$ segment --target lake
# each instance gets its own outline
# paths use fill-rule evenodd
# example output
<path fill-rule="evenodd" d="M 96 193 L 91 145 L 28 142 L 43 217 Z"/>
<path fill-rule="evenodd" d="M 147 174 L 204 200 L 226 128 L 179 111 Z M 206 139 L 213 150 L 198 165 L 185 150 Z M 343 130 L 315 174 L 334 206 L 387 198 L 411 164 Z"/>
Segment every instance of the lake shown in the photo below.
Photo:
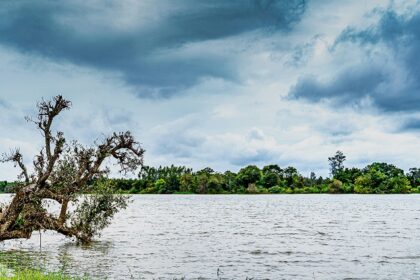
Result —
<path fill-rule="evenodd" d="M 88 275 L 95 279 L 171 279 L 183 277 L 192 279 L 271 279 L 420 279 L 420 195 L 321 195 L 134 195 L 129 208 L 118 214 L 109 228 L 91 246 L 79 246 L 70 240 L 50 232 L 42 233 L 42 249 L 40 253 L 38 232 L 30 240 L 8 241 L 0 245 L 0 263 L 16 262 L 23 266 L 46 267 L 50 270 L 63 270 L 71 274 Z M 0 195 L 0 201 L 9 200 L 9 195 Z"/>

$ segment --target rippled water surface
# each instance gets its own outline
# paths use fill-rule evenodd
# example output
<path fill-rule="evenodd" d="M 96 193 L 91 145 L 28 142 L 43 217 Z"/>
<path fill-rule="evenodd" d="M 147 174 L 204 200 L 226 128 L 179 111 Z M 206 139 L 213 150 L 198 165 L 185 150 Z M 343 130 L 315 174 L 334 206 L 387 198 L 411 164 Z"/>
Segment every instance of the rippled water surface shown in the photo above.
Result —
<path fill-rule="evenodd" d="M 39 235 L 35 234 L 29 241 L 8 241 L 0 245 L 0 262 L 32 266 L 45 266 L 52 270 L 60 270 L 79 275 L 87 274 L 96 279 L 171 279 L 183 277 L 187 279 L 246 279 L 358 279 L 420 279 L 420 195 L 217 195 L 213 196 L 175 195 L 143 195 L 133 196 L 131 206 L 119 214 L 111 225 L 95 243 L 88 247 L 79 246 L 70 240 L 49 232 L 42 234 L 42 251 L 39 253 Z M 5 202 L 10 197 L 6 195 L 1 195 L 0 200 Z"/>

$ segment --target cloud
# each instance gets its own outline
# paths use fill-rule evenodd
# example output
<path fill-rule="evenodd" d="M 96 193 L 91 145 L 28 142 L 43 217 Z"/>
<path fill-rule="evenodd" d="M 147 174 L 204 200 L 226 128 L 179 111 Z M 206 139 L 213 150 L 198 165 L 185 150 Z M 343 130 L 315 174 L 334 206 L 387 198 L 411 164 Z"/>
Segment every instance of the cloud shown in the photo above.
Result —
<path fill-rule="evenodd" d="M 107 122 L 108 123 L 113 126 L 120 126 L 118 127 L 125 126 L 123 127 L 128 126 L 133 122 L 132 118 L 132 114 L 126 110 L 109 109 L 104 112 L 105 118 Z"/>
<path fill-rule="evenodd" d="M 250 129 L 244 132 L 239 132 L 217 133 L 207 134 L 198 129 L 202 121 L 198 115 L 192 115 L 168 123 L 153 129 L 154 138 L 158 139 L 152 148 L 152 152 L 158 155 L 163 155 L 180 159 L 186 159 L 190 162 L 200 162 L 204 163 L 215 162 L 223 162 L 229 166 L 240 167 L 250 164 L 263 164 L 271 161 L 280 156 L 280 144 L 271 136 L 266 135 L 261 129 L 255 128 Z"/>
<path fill-rule="evenodd" d="M 230 57 L 235 55 L 219 46 L 217 52 L 202 45 L 199 52 L 194 51 L 193 45 L 227 38 L 258 30 L 269 33 L 279 30 L 288 31 L 295 22 L 299 21 L 306 8 L 306 0 L 287 0 L 220 1 L 200 2 L 189 0 L 175 2 L 169 1 L 129 2 L 109 1 L 106 7 L 94 1 L 64 1 L 60 2 L 42 1 L 11 1 L 2 4 L 0 8 L 0 43 L 18 50 L 23 53 L 36 55 L 54 60 L 68 62 L 97 69 L 114 72 L 135 89 L 139 96 L 168 96 L 182 89 L 195 84 L 203 78 L 212 77 L 227 79 L 234 79 L 236 70 Z"/>
<path fill-rule="evenodd" d="M 0 108 L 2 108 L 6 109 L 10 107 L 10 106 L 7 102 L 2 99 L 0 99 Z"/>
<path fill-rule="evenodd" d="M 420 132 L 420 118 L 408 118 L 407 120 L 403 121 L 401 128 L 402 131 L 415 131 Z"/>
<path fill-rule="evenodd" d="M 293 98 L 301 98 L 313 102 L 318 102 L 324 100 L 333 100 L 333 104 L 346 105 L 362 104 L 367 102 L 383 111 L 392 112 L 414 112 L 420 110 L 420 66 L 418 62 L 420 58 L 420 13 L 418 9 L 409 14 L 399 14 L 391 8 L 383 11 L 376 11 L 374 15 L 379 15 L 379 19 L 376 23 L 365 28 L 347 27 L 337 38 L 331 49 L 331 55 L 336 61 L 340 61 L 339 56 L 344 52 L 348 53 L 362 51 L 355 62 L 347 61 L 342 70 L 332 72 L 327 80 L 322 80 L 312 75 L 307 75 L 300 77 L 296 84 L 290 89 L 289 95 Z"/>
<path fill-rule="evenodd" d="M 151 133 L 157 141 L 153 145 L 153 151 L 159 155 L 170 155 L 179 158 L 188 158 L 192 157 L 199 152 L 198 149 L 205 140 L 205 137 L 200 134 L 195 128 L 198 116 L 193 115 L 189 115 L 158 126 L 152 129 Z"/>
<path fill-rule="evenodd" d="M 173 164 L 191 166 L 196 170 L 208 166 L 220 171 L 228 170 L 236 171 L 248 164 L 264 165 L 274 163 L 284 167 L 292 165 L 307 176 L 312 170 L 321 175 L 328 174 L 328 158 L 337 150 L 343 150 L 348 158 L 347 166 L 361 167 L 373 161 L 391 162 L 406 169 L 418 165 L 418 131 L 416 122 L 419 118 L 418 82 L 415 73 L 417 31 L 414 22 L 418 10 L 395 8 L 395 15 L 385 16 L 388 4 L 381 0 L 367 1 L 220 1 L 152 0 L 100 1 L 3 1 L 0 7 L 0 74 L 2 78 L 0 99 L 6 102 L 7 108 L 0 104 L 0 129 L 7 132 L 0 139 L 1 153 L 15 146 L 22 146 L 28 165 L 43 143 L 39 133 L 23 120 L 23 116 L 35 114 L 34 104 L 42 97 L 48 98 L 60 93 L 73 101 L 73 109 L 60 118 L 55 127 L 63 131 L 68 139 L 77 139 L 87 145 L 114 131 L 130 130 L 146 149 L 145 164 L 155 166 Z M 1 166 L 0 179 L 15 179 L 11 168 Z M 137 98 L 138 96 L 157 97 L 168 96 L 172 98 Z"/>
<path fill-rule="evenodd" d="M 348 42 L 357 43 L 366 46 L 383 44 L 399 59 L 403 62 L 410 78 L 418 78 L 420 74 L 420 66 L 417 62 L 420 58 L 420 12 L 418 7 L 413 13 L 400 15 L 395 11 L 391 9 L 383 11 L 380 15 L 379 21 L 374 25 L 362 30 L 350 27 L 343 31 L 337 39 L 335 45 Z"/>
<path fill-rule="evenodd" d="M 284 64 L 287 66 L 295 67 L 297 68 L 305 65 L 313 55 L 314 49 L 319 40 L 322 39 L 320 35 L 315 35 L 310 42 L 306 42 L 306 43 L 295 46 L 293 51 L 289 54 Z"/>
<path fill-rule="evenodd" d="M 360 103 L 364 97 L 373 96 L 380 94 L 381 86 L 387 79 L 386 74 L 377 69 L 370 67 L 365 67 L 361 68 L 352 68 L 346 69 L 328 81 L 322 82 L 311 76 L 301 78 L 290 90 L 290 96 L 293 98 L 303 98 L 313 102 L 320 101 L 324 99 L 332 99 L 341 104 L 347 104 L 350 102 L 355 102 Z"/>

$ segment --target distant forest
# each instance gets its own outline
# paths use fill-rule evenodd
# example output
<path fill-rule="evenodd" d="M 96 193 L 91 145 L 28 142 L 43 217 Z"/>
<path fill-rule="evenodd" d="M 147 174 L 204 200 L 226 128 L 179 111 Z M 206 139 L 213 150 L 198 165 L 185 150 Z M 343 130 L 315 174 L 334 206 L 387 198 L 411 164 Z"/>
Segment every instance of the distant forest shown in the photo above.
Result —
<path fill-rule="evenodd" d="M 309 177 L 302 176 L 296 168 L 290 166 L 283 168 L 275 164 L 268 165 L 261 168 L 254 165 L 250 165 L 240 169 L 238 173 L 227 171 L 223 173 L 219 173 L 208 167 L 198 171 L 182 166 L 154 167 L 146 166 L 142 167 L 137 179 L 105 179 L 114 188 L 117 193 L 142 194 L 257 194 L 331 193 L 387 194 L 398 193 L 420 193 L 420 168 L 410 168 L 408 173 L 391 164 L 375 162 L 361 169 L 354 167 L 350 168 L 344 167 L 345 156 L 340 150 L 335 155 L 328 158 L 331 176 L 323 178 L 312 172 Z M 0 192 L 12 191 L 14 184 L 0 181 Z"/>

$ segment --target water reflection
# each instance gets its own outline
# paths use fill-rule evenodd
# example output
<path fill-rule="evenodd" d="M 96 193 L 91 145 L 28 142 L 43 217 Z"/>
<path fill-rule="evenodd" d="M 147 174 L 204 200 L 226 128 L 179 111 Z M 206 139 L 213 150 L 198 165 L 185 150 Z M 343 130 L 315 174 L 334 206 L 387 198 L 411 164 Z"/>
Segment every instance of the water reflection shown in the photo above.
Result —
<path fill-rule="evenodd" d="M 58 271 L 74 275 L 84 276 L 88 275 L 95 278 L 103 278 L 103 273 L 111 268 L 113 259 L 109 255 L 109 250 L 114 246 L 112 241 L 95 241 L 87 245 L 68 240 L 56 247 L 47 245 L 38 249 L 29 248 L 25 250 L 11 249 L 4 248 L 0 253 L 0 262 L 5 268 L 13 270 L 16 269 L 31 269 L 53 271 Z M 47 233 L 46 237 L 50 236 L 53 233 Z"/>
<path fill-rule="evenodd" d="M 96 271 L 100 272 L 102 273 L 90 273 L 90 276 L 95 277 L 101 277 L 103 273 L 109 270 L 112 266 L 112 257 L 109 256 L 109 250 L 113 245 L 113 243 L 109 241 L 95 241 L 88 245 L 78 244 L 73 242 L 71 243 L 65 243 L 58 248 L 58 252 L 57 259 L 59 264 L 58 265 L 61 271 L 71 274 L 75 271 L 91 271 L 89 268 L 94 267 Z M 86 258 L 82 257 L 78 257 L 80 254 L 84 256 L 91 256 L 88 261 L 86 264 Z"/>
<path fill-rule="evenodd" d="M 45 253 L 37 252 L 24 251 L 16 250 L 6 250 L 1 252 L 0 253 L 0 260 L 2 265 L 9 269 L 19 268 L 23 269 L 42 268 L 45 264 L 45 260 L 49 259 Z"/>

